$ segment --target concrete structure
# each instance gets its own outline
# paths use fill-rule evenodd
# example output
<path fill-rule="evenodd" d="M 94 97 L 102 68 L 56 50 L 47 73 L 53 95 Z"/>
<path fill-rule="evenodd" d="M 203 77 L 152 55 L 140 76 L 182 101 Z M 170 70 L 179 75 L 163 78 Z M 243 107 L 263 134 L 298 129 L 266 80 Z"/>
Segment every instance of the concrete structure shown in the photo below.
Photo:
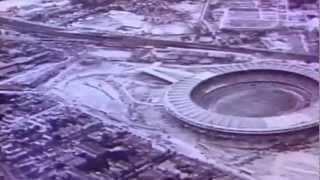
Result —
<path fill-rule="evenodd" d="M 234 8 L 230 9 L 227 9 L 224 14 L 223 17 L 220 22 L 220 29 L 233 30 L 252 30 L 256 31 L 259 30 L 264 31 L 267 29 L 274 29 L 278 27 L 279 23 L 279 16 L 277 11 L 269 10 L 264 10 L 256 8 Z"/>
<path fill-rule="evenodd" d="M 187 76 L 177 79 L 171 87 L 166 94 L 166 109 L 173 115 L 185 123 L 204 129 L 231 133 L 248 134 L 264 134 L 283 133 L 313 127 L 318 125 L 319 115 L 319 78 L 317 72 L 300 66 L 296 66 L 280 64 L 262 63 L 257 64 L 253 63 L 232 65 L 218 67 L 212 72 L 208 72 Z"/>

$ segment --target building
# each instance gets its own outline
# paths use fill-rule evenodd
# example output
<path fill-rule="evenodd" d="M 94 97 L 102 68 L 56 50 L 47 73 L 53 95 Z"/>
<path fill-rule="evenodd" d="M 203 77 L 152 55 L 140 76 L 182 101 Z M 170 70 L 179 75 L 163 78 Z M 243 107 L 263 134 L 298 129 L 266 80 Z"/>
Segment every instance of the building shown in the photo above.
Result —
<path fill-rule="evenodd" d="M 276 11 L 268 10 L 264 10 L 256 8 L 230 8 L 225 11 L 223 16 L 220 22 L 220 24 L 219 28 L 223 30 L 252 31 L 260 31 L 258 30 L 264 31 L 270 29 L 274 29 L 278 27 L 279 23 L 279 19 L 278 12 Z"/>

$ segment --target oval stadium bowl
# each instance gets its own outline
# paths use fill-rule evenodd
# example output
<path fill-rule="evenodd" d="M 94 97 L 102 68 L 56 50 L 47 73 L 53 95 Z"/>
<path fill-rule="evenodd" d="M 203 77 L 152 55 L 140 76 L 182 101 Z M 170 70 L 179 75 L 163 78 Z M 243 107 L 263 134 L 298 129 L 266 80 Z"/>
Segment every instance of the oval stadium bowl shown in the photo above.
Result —
<path fill-rule="evenodd" d="M 199 74 L 192 77 L 181 80 L 174 84 L 166 94 L 166 107 L 168 111 L 182 121 L 186 123 L 203 129 L 224 132 L 243 134 L 267 134 L 291 132 L 313 127 L 318 125 L 319 115 L 319 77 L 317 71 L 300 66 L 268 63 L 261 63 L 257 64 L 252 63 L 248 64 L 244 64 L 224 66 L 216 68 L 212 73 Z"/>

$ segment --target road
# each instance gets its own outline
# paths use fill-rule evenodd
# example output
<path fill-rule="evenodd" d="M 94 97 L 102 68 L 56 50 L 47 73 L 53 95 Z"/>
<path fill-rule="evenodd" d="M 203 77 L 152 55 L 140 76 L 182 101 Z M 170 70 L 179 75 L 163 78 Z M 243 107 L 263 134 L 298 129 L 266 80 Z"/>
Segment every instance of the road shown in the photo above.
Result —
<path fill-rule="evenodd" d="M 136 36 L 120 35 L 103 34 L 99 33 L 85 32 L 76 32 L 69 30 L 37 23 L 30 22 L 15 18 L 11 18 L 3 16 L 0 16 L 0 27 L 7 29 L 14 30 L 21 33 L 30 34 L 36 37 L 43 38 L 51 38 L 54 40 L 58 40 L 62 37 L 64 41 L 81 41 L 85 40 L 89 43 L 102 45 L 103 46 L 109 46 L 125 48 L 153 47 L 160 48 L 164 48 L 168 47 L 190 49 L 212 50 L 217 51 L 221 51 L 235 53 L 241 53 L 255 55 L 261 55 L 265 57 L 279 59 L 289 59 L 302 60 L 310 62 L 318 62 L 318 56 L 309 54 L 288 53 L 286 52 L 272 51 L 264 49 L 258 49 L 238 47 L 222 46 L 211 45 L 202 43 L 197 43 L 174 41 L 155 39 L 150 39 Z"/>

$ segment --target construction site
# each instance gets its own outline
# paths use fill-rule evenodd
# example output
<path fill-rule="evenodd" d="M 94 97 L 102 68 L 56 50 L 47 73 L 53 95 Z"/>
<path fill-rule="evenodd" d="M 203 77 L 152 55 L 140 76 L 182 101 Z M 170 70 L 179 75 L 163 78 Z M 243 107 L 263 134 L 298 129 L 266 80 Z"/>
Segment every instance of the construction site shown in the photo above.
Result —
<path fill-rule="evenodd" d="M 319 176 L 319 80 L 319 21 L 317 0 L 300 1 L 286 0 L 143 0 L 27 0 L 0 0 L 0 180 L 302 180 L 317 180 Z"/>

